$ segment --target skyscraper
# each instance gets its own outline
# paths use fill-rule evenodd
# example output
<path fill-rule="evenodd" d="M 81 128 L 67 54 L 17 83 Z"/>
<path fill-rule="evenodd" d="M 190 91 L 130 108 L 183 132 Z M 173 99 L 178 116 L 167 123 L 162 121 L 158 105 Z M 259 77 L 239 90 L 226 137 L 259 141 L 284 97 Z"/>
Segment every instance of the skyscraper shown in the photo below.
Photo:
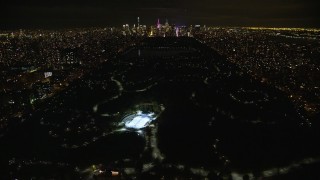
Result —
<path fill-rule="evenodd" d="M 157 28 L 160 29 L 161 28 L 160 19 L 158 18 L 157 24 Z"/>
<path fill-rule="evenodd" d="M 176 27 L 176 37 L 179 37 L 179 29 L 180 28 Z"/>

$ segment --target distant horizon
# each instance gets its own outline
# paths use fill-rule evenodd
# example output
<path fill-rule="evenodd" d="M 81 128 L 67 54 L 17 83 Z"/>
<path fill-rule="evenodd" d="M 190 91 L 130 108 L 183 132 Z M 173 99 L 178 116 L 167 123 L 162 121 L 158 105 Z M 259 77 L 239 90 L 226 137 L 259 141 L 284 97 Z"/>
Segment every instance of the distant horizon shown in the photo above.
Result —
<path fill-rule="evenodd" d="M 0 29 L 55 29 L 81 27 L 121 26 L 123 24 L 132 24 L 137 23 L 137 17 L 140 17 L 140 23 L 148 25 L 156 24 L 158 17 L 163 24 L 167 17 L 170 24 L 174 23 L 179 25 L 202 24 L 209 26 L 236 27 L 265 27 L 320 28 L 320 11 L 318 10 L 320 6 L 320 1 L 316 0 L 272 0 L 264 1 L 242 0 L 231 0 L 227 1 L 221 0 L 200 0 L 196 1 L 188 0 L 110 0 L 93 0 L 89 1 L 83 0 L 56 0 L 52 1 L 32 0 L 25 1 L 15 0 L 11 0 L 3 3 L 0 9 Z"/>
<path fill-rule="evenodd" d="M 119 24 L 115 25 L 99 25 L 91 26 L 87 25 L 81 26 L 59 27 L 19 27 L 14 28 L 12 27 L 6 28 L 0 27 L 0 31 L 8 31 L 27 30 L 53 30 L 60 31 L 58 30 L 78 29 L 82 29 L 101 28 L 121 28 L 123 24 Z M 190 26 L 199 25 L 202 27 L 204 26 L 212 28 L 249 28 L 268 29 L 273 29 L 282 30 L 293 29 L 297 30 L 310 29 L 319 29 L 320 31 L 320 26 L 318 27 L 302 27 L 278 26 L 235 26 L 219 25 L 199 24 L 193 23 L 195 24 L 177 25 L 180 26 Z M 149 27 L 156 24 L 139 24 L 141 25 L 145 25 Z M 129 24 L 130 28 L 131 27 L 135 24 Z M 176 25 L 173 23 L 168 23 L 171 25 Z"/>

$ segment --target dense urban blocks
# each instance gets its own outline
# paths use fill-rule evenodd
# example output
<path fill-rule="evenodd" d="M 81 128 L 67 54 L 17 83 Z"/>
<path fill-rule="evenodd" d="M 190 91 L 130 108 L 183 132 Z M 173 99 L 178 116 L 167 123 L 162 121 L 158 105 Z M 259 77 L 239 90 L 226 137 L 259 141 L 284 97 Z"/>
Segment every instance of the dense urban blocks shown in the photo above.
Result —
<path fill-rule="evenodd" d="M 317 71 L 317 66 L 306 59 L 313 59 L 306 53 L 312 46 L 318 47 L 311 37 L 317 37 L 317 31 L 238 28 L 214 28 L 197 26 L 191 34 L 188 28 L 182 26 L 178 32 L 178 37 L 149 37 L 138 34 L 127 34 L 133 29 L 131 28 L 82 29 L 57 33 L 51 31 L 28 33 L 14 34 L 3 39 L 1 57 L 10 57 L 10 62 L 3 67 L 4 80 L 1 104 L 1 134 L 0 145 L 3 149 L 1 156 L 1 163 L 8 167 L 6 179 L 19 179 L 67 177 L 74 179 L 108 178 L 113 175 L 122 178 L 152 179 L 169 178 L 193 179 L 218 178 L 230 179 L 257 178 L 271 178 L 292 179 L 296 172 L 302 172 L 296 177 L 304 177 L 304 171 L 319 167 L 319 134 L 317 121 L 311 121 L 317 112 L 316 99 L 311 103 L 303 99 L 303 93 L 317 98 L 317 80 L 302 84 L 299 74 L 304 66 L 312 67 L 308 73 L 313 74 Z M 29 59 L 28 64 L 36 67 L 10 68 L 23 61 Z M 303 61 L 293 54 L 283 54 L 296 48 L 300 49 Z M 278 50 L 277 42 L 273 38 L 279 36 L 291 39 L 285 39 Z M 49 57 L 45 63 L 35 50 Z M 25 44 L 24 50 L 14 50 L 17 44 Z M 31 60 L 22 54 L 31 48 Z M 305 39 L 315 45 L 303 45 Z M 317 171 L 312 171 L 310 177 L 317 177 Z M 162 32 L 158 30 L 151 36 L 158 36 Z M 292 40 L 301 42 L 291 47 Z M 300 89 L 298 94 L 291 93 L 296 88 Z M 14 89 L 11 83 L 22 88 Z M 312 80 L 315 76 L 307 76 Z"/>

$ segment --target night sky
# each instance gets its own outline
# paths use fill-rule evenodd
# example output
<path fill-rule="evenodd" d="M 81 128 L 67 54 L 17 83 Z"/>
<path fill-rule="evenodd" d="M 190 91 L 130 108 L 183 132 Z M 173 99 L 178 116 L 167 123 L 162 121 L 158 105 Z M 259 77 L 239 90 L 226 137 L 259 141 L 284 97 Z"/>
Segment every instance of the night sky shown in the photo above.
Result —
<path fill-rule="evenodd" d="M 277 27 L 320 27 L 320 0 L 40 0 L 9 0 L 6 2 L 1 2 L 0 13 L 0 29 L 37 28 L 69 28 L 73 27 L 106 26 L 117 26 L 128 23 L 131 24 L 135 23 L 138 16 L 140 17 L 141 24 L 154 25 L 159 17 L 163 24 L 166 18 L 172 23 L 182 25 L 198 24 L 210 26 L 254 26 Z"/>

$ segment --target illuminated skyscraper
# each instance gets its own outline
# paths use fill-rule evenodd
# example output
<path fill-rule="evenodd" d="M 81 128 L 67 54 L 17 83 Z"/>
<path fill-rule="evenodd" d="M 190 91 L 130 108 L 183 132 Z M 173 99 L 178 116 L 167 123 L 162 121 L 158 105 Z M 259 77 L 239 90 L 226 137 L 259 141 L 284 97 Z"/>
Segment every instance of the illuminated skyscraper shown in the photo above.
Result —
<path fill-rule="evenodd" d="M 160 19 L 158 18 L 157 24 L 157 28 L 160 29 L 161 28 Z"/>
<path fill-rule="evenodd" d="M 140 26 L 140 19 L 141 18 L 137 17 L 137 21 L 138 29 Z"/>
<path fill-rule="evenodd" d="M 176 37 L 179 37 L 179 29 L 180 28 L 176 27 Z"/>

